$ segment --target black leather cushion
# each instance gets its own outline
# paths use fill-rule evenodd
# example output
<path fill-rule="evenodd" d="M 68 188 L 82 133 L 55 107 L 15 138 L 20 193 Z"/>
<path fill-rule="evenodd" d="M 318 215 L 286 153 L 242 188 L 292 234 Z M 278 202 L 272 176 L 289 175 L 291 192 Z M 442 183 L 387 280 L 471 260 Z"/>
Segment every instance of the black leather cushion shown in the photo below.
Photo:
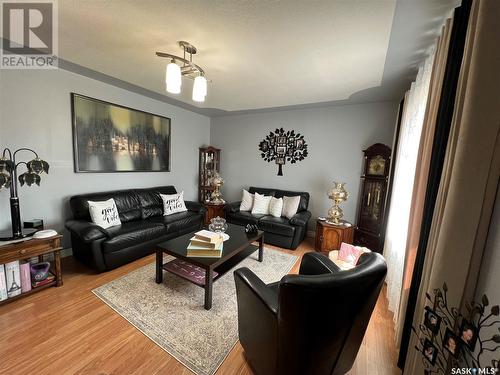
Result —
<path fill-rule="evenodd" d="M 139 196 L 142 208 L 142 219 L 146 219 L 152 217 L 159 216 L 163 216 L 163 202 L 161 198 L 157 192 L 149 191 L 144 191 L 139 194 Z"/>
<path fill-rule="evenodd" d="M 141 218 L 141 206 L 139 197 L 135 191 L 136 190 L 125 190 L 86 194 L 74 196 L 70 199 L 70 205 L 75 219 L 82 219 L 91 221 L 88 206 L 88 201 L 104 201 L 113 198 L 115 201 L 119 214 L 120 220 L 124 223 L 134 220 L 137 220 Z"/>
<path fill-rule="evenodd" d="M 103 252 L 107 253 L 121 250 L 124 248 L 133 246 L 167 234 L 167 232 L 163 224 L 150 221 L 144 221 L 134 221 L 106 229 L 109 239 L 103 242 Z"/>
<path fill-rule="evenodd" d="M 252 194 L 257 193 L 261 195 L 270 196 L 275 196 L 276 190 L 276 189 L 263 188 L 255 187 L 250 187 L 248 191 Z"/>
<path fill-rule="evenodd" d="M 177 192 L 174 186 L 159 186 L 161 187 L 156 187 L 144 189 L 140 189 L 136 190 L 141 202 L 142 210 L 142 219 L 146 219 L 150 217 L 161 216 L 163 215 L 163 202 L 159 194 L 163 194 L 167 195 L 176 194 Z"/>
<path fill-rule="evenodd" d="M 294 235 L 295 227 L 289 224 L 289 220 L 284 217 L 277 218 L 272 216 L 264 216 L 259 220 L 258 225 L 260 229 L 266 232 L 273 233 L 289 237 L 291 237 Z"/>
<path fill-rule="evenodd" d="M 260 218 L 264 217 L 265 215 L 260 214 L 254 215 L 251 214 L 251 212 L 241 211 L 237 211 L 239 212 L 229 213 L 225 213 L 227 214 L 226 219 L 227 221 L 234 224 L 246 226 L 248 224 L 258 224 Z"/>
<path fill-rule="evenodd" d="M 168 234 L 172 233 L 179 232 L 186 228 L 199 226 L 200 222 L 200 214 L 190 211 L 186 211 L 165 216 L 150 218 L 148 222 L 160 223 L 164 225 Z"/>
<path fill-rule="evenodd" d="M 74 219 L 82 219 L 90 221 L 90 217 L 87 200 L 96 201 L 104 201 L 112 198 L 114 199 L 119 213 L 120 219 L 123 223 L 157 215 L 161 211 L 159 215 L 163 215 L 163 204 L 160 197 L 156 194 L 176 194 L 175 186 L 160 186 L 151 188 L 120 190 L 79 195 L 73 196 L 70 200 L 70 205 Z M 145 209 L 142 208 L 145 203 Z"/>

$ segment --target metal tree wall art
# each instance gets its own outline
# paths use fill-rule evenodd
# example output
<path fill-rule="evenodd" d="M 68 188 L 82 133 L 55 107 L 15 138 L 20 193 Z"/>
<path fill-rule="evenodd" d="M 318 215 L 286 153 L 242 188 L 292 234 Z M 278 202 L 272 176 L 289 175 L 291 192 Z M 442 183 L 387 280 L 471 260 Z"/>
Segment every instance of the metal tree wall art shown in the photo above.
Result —
<path fill-rule="evenodd" d="M 424 321 L 419 325 L 418 331 L 412 326 L 412 330 L 419 340 L 415 348 L 422 353 L 422 360 L 426 375 L 442 373 L 446 375 L 449 368 L 460 369 L 470 369 L 470 374 L 498 374 L 500 361 L 500 321 L 498 317 L 500 313 L 500 305 L 489 306 L 489 301 L 486 295 L 483 295 L 481 303 L 472 302 L 466 305 L 467 312 L 465 316 L 459 312 L 457 308 L 448 306 L 447 294 L 448 288 L 444 282 L 442 290 L 438 288 L 433 290 L 434 298 L 426 292 L 426 297 L 432 306 L 425 307 Z M 492 352 L 497 358 L 486 364 L 482 356 L 487 352 Z M 485 335 L 484 330 L 488 326 L 490 330 L 495 329 L 495 333 Z M 483 337 L 480 335 L 483 328 Z M 464 372 L 453 372 L 458 374 Z"/>
<path fill-rule="evenodd" d="M 282 127 L 270 133 L 259 143 L 259 149 L 261 152 L 261 156 L 265 161 L 270 162 L 274 161 L 278 166 L 278 176 L 282 176 L 283 172 L 282 167 L 287 161 L 293 164 L 304 159 L 308 154 L 307 145 L 304 139 L 304 136 L 299 133 L 295 133 L 295 130 L 285 131 Z"/>

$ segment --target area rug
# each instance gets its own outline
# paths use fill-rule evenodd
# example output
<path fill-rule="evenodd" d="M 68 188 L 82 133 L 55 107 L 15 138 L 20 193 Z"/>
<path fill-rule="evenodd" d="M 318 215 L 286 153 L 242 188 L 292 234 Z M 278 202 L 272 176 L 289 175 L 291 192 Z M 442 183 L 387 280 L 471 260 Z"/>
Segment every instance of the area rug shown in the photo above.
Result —
<path fill-rule="evenodd" d="M 214 374 L 238 340 L 236 291 L 232 269 L 213 283 L 213 302 L 211 310 L 204 310 L 204 289 L 168 272 L 164 272 L 163 284 L 155 284 L 155 264 L 152 263 L 93 290 L 94 294 L 148 337 L 196 374 L 203 375 L 210 375 Z M 266 283 L 278 281 L 289 272 L 297 260 L 296 256 L 265 248 L 263 263 L 257 261 L 258 252 L 253 253 L 234 268 L 247 267 L 257 274 Z M 171 256 L 165 256 L 164 262 L 172 260 Z"/>

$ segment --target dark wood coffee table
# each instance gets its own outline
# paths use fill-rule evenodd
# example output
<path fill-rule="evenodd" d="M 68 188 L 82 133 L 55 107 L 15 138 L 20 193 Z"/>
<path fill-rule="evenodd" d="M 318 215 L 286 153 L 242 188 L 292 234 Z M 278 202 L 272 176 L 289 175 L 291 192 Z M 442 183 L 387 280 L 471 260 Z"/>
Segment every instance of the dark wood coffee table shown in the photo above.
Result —
<path fill-rule="evenodd" d="M 245 227 L 229 224 L 226 233 L 231 237 L 224 242 L 222 254 L 221 258 L 189 257 L 186 256 L 188 246 L 190 239 L 194 236 L 194 232 L 158 244 L 156 248 L 156 283 L 162 283 L 163 279 L 163 274 L 166 264 L 163 264 L 163 252 L 174 257 L 197 266 L 205 270 L 205 282 L 201 285 L 185 277 L 185 279 L 197 285 L 202 286 L 205 290 L 205 299 L 204 306 L 207 311 L 212 307 L 212 286 L 215 281 L 240 262 L 258 249 L 259 250 L 258 261 L 262 263 L 264 244 L 263 231 L 251 234 L 245 233 Z M 258 240 L 259 246 L 251 245 Z"/>

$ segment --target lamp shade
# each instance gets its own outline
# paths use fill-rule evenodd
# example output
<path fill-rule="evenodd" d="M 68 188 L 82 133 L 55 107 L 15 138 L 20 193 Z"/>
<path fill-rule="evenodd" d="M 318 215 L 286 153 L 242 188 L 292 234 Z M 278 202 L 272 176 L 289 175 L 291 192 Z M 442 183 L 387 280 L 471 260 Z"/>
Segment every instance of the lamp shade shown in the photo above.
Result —
<path fill-rule="evenodd" d="M 193 100 L 199 102 L 204 102 L 207 94 L 207 81 L 205 77 L 201 76 L 197 76 L 194 81 L 192 97 Z"/>
<path fill-rule="evenodd" d="M 182 80 L 181 75 L 181 70 L 179 66 L 173 62 L 172 62 L 167 65 L 166 72 L 166 88 L 167 92 L 175 94 L 179 94 L 181 91 Z"/>

